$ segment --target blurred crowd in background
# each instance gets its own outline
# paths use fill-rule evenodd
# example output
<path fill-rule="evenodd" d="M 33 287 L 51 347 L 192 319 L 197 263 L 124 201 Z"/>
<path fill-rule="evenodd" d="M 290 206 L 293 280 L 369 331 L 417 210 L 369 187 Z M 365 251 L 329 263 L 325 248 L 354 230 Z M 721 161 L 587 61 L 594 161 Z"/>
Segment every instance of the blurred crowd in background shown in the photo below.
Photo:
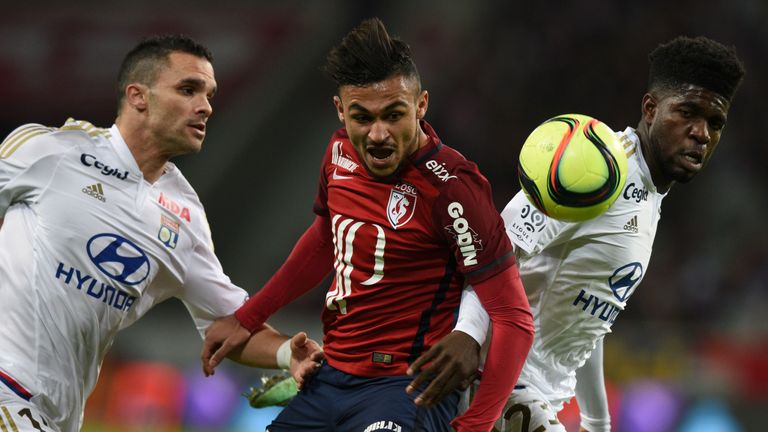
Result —
<path fill-rule="evenodd" d="M 616 130 L 637 125 L 647 76 L 647 54 L 657 45 L 679 35 L 704 35 L 736 48 L 748 72 L 736 96 L 719 149 L 708 168 L 692 184 L 675 186 L 666 199 L 648 274 L 606 340 L 606 372 L 616 432 L 766 431 L 768 400 L 768 179 L 768 153 L 761 108 L 768 94 L 768 3 L 763 0 L 600 1 L 559 2 L 513 1 L 278 1 L 154 1 L 73 3 L 47 1 L 5 9 L 0 16 L 0 133 L 3 137 L 20 124 L 33 122 L 56 126 L 73 116 L 109 128 L 116 113 L 115 75 L 123 55 L 144 35 L 185 32 L 212 48 L 219 90 L 202 152 L 177 161 L 206 206 L 218 256 L 233 281 L 254 293 L 277 268 L 313 217 L 312 207 L 323 149 L 338 124 L 331 99 L 336 89 L 318 70 L 328 50 L 364 17 L 380 16 L 391 32 L 410 43 L 431 101 L 427 118 L 444 141 L 477 162 L 492 184 L 499 209 L 517 192 L 516 157 L 528 131 L 556 114 L 575 112 L 596 116 Z M 86 431 L 260 431 L 276 411 L 251 409 L 240 395 L 270 372 L 227 364 L 214 378 L 204 379 L 199 366 L 200 338 L 180 302 L 171 300 L 119 336 L 87 412 Z M 321 339 L 320 314 L 325 285 L 280 312 L 270 321 L 286 333 L 304 330 Z M 578 417 L 572 403 L 560 416 L 570 431 L 578 431 Z"/>

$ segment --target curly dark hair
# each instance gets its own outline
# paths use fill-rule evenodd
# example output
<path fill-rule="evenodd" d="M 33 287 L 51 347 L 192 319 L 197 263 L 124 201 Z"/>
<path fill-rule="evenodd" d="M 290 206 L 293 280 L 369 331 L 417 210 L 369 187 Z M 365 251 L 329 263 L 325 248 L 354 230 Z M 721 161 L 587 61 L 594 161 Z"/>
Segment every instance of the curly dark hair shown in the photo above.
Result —
<path fill-rule="evenodd" d="M 159 67 L 168 63 L 170 53 L 175 52 L 182 52 L 203 58 L 212 63 L 213 57 L 209 49 L 185 35 L 159 35 L 146 38 L 137 44 L 131 51 L 127 53 L 119 69 L 116 87 L 118 103 L 118 113 L 121 108 L 125 88 L 128 84 L 137 82 L 150 86 L 155 81 Z"/>
<path fill-rule="evenodd" d="M 737 55 L 734 47 L 727 47 L 711 39 L 701 36 L 694 38 L 680 36 L 664 44 L 660 45 L 649 54 L 650 65 L 648 90 L 675 90 L 687 84 L 693 84 L 715 92 L 730 101 L 739 86 L 745 73 L 744 65 Z"/>
<path fill-rule="evenodd" d="M 362 86 L 382 81 L 393 76 L 401 75 L 415 80 L 421 86 L 419 73 L 413 60 L 410 47 L 400 39 L 390 36 L 381 20 L 377 18 L 371 18 L 363 21 L 346 35 L 338 45 L 331 50 L 327 57 L 323 70 L 339 87 L 346 85 Z"/>

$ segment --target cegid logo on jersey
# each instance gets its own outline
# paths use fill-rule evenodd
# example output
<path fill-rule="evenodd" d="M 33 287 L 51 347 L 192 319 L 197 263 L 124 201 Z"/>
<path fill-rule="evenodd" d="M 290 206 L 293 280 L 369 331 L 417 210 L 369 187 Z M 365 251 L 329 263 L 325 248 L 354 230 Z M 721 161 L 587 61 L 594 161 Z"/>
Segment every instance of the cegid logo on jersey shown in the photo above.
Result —
<path fill-rule="evenodd" d="M 434 160 L 430 160 L 426 162 L 425 166 L 429 169 L 443 182 L 447 182 L 448 180 L 458 178 L 454 175 L 450 175 L 449 171 L 445 167 L 445 163 L 439 163 Z"/>
<path fill-rule="evenodd" d="M 647 201 L 649 194 L 648 190 L 644 188 L 640 188 L 636 187 L 635 183 L 629 183 L 626 187 L 623 193 L 624 199 L 634 201 L 638 203 L 642 201 Z"/>
<path fill-rule="evenodd" d="M 482 250 L 482 244 L 477 235 L 471 228 L 467 220 L 462 217 L 464 212 L 463 206 L 457 202 L 452 202 L 447 209 L 449 215 L 454 219 L 453 224 L 444 228 L 453 234 L 460 251 L 464 259 L 463 264 L 466 266 L 477 265 L 476 255 L 478 250 Z"/>
<path fill-rule="evenodd" d="M 417 201 L 418 193 L 417 189 L 413 186 L 407 183 L 398 183 L 391 191 L 387 207 L 387 216 L 392 227 L 396 229 L 408 223 L 412 218 L 414 214 Z"/>
<path fill-rule="evenodd" d="M 113 176 L 121 180 L 126 180 L 128 176 L 128 171 L 126 170 L 121 173 L 117 168 L 113 168 L 97 160 L 95 156 L 89 154 L 83 153 L 80 158 L 80 160 L 83 165 L 91 167 L 92 166 L 100 171 L 102 175 L 109 176 Z"/>

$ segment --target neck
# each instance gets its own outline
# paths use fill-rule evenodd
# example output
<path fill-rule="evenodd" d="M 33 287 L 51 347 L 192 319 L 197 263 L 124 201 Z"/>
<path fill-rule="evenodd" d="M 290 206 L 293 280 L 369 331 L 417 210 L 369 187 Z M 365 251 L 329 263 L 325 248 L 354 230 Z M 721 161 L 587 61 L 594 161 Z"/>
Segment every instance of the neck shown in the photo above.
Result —
<path fill-rule="evenodd" d="M 641 121 L 636 130 L 639 139 L 643 157 L 649 169 L 653 183 L 659 193 L 666 193 L 671 187 L 673 182 L 667 179 L 662 172 L 660 164 L 658 160 L 655 156 L 654 149 L 652 145 L 647 123 Z"/>
<path fill-rule="evenodd" d="M 142 173 L 145 180 L 150 183 L 157 181 L 164 174 L 165 166 L 169 159 L 167 155 L 161 153 L 154 137 L 146 131 L 149 129 L 120 116 L 119 115 L 115 122 L 119 131 Z"/>

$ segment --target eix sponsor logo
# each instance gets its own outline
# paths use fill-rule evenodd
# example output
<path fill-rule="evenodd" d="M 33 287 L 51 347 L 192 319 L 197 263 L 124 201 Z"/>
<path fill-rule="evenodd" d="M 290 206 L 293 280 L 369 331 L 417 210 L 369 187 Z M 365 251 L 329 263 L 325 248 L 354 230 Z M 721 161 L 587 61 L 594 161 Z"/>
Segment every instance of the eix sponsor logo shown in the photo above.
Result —
<path fill-rule="evenodd" d="M 128 172 L 127 170 L 120 172 L 120 170 L 116 168 L 113 168 L 97 160 L 95 156 L 86 153 L 82 153 L 80 159 L 80 160 L 83 165 L 91 167 L 92 166 L 99 170 L 103 175 L 108 176 L 113 176 L 121 180 L 126 180 L 128 176 Z"/>
<path fill-rule="evenodd" d="M 425 163 L 427 168 L 431 170 L 442 182 L 446 182 L 451 179 L 458 178 L 454 175 L 450 175 L 450 173 L 445 167 L 444 163 L 441 164 L 434 160 L 430 160 Z"/>
<path fill-rule="evenodd" d="M 456 241 L 464 260 L 463 262 L 464 266 L 477 265 L 477 250 L 481 249 L 479 240 L 476 240 L 474 231 L 470 227 L 468 221 L 462 217 L 464 212 L 463 206 L 457 202 L 452 202 L 448 207 L 448 213 L 454 220 L 452 225 L 446 228 L 453 231 L 456 237 Z M 476 248 L 476 241 L 478 244 Z"/>
<path fill-rule="evenodd" d="M 628 200 L 632 200 L 638 203 L 642 201 L 647 201 L 649 193 L 647 189 L 641 188 L 636 187 L 635 183 L 629 183 L 626 187 L 623 195 L 624 199 Z"/>

